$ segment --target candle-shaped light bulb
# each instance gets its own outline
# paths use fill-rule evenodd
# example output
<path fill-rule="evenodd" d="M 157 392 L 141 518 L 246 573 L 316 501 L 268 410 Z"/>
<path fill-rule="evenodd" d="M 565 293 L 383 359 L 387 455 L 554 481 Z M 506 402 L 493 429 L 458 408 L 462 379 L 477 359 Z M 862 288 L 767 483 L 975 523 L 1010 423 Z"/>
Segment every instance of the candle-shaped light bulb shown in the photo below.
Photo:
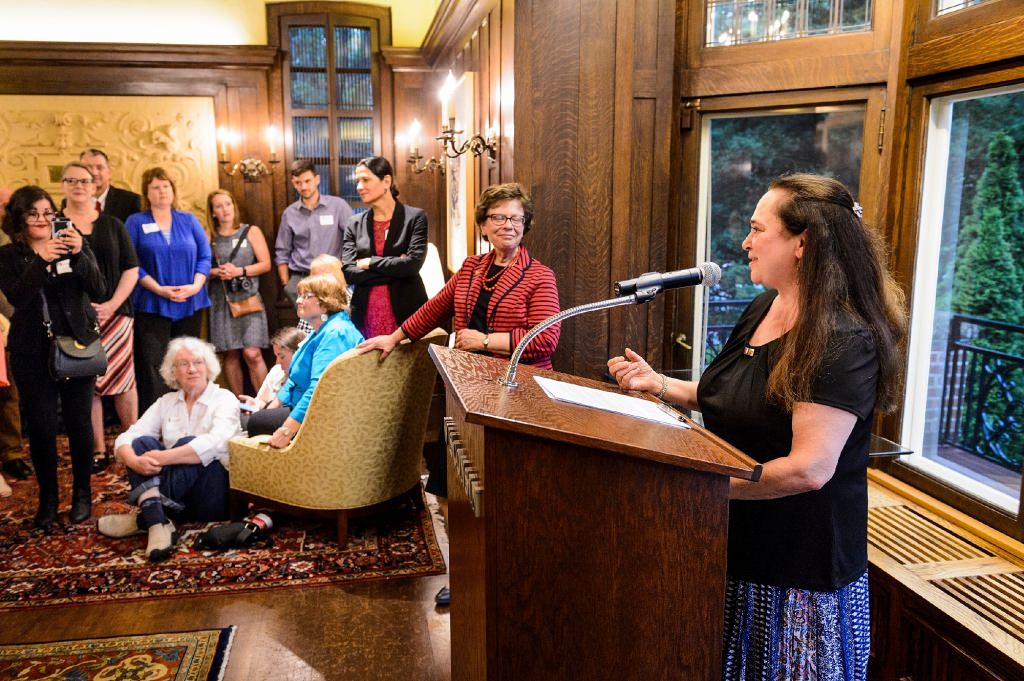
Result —
<path fill-rule="evenodd" d="M 418 155 L 419 141 L 419 137 L 421 129 L 421 125 L 418 119 L 414 119 L 411 123 L 408 136 L 409 136 L 409 142 L 412 156 Z"/>
<path fill-rule="evenodd" d="M 223 126 L 219 126 L 217 130 L 217 137 L 220 144 L 220 160 L 224 162 L 227 158 L 226 152 L 227 148 L 227 140 L 228 134 L 227 129 Z"/>
<path fill-rule="evenodd" d="M 278 137 L 278 131 L 275 125 L 269 125 L 266 130 L 266 135 L 269 146 L 270 159 L 272 162 L 276 160 L 276 145 Z"/>

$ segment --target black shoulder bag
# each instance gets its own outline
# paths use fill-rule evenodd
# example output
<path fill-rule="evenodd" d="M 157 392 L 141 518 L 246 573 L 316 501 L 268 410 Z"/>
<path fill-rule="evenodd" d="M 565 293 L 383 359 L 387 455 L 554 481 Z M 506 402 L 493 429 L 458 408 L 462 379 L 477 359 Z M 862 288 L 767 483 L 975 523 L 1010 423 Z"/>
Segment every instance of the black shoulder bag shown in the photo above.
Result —
<path fill-rule="evenodd" d="M 99 337 L 88 345 L 84 345 L 71 335 L 55 335 L 52 330 L 52 324 L 44 292 L 40 291 L 44 324 L 51 343 L 49 362 L 50 373 L 55 380 L 62 381 L 76 378 L 93 377 L 105 374 L 107 370 L 107 359 Z"/>

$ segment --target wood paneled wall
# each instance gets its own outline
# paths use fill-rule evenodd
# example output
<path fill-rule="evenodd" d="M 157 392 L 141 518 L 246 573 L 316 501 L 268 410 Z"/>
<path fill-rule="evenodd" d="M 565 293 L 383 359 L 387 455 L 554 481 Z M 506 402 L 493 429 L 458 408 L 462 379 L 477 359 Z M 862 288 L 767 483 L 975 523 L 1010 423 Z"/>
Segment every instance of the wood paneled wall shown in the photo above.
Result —
<path fill-rule="evenodd" d="M 239 132 L 241 141 L 229 149 L 231 161 L 253 155 L 265 160 L 270 156 L 263 132 L 271 122 L 268 95 L 268 76 L 276 58 L 273 48 L 254 46 L 222 47 L 182 46 L 159 46 L 91 43 L 74 45 L 38 42 L 0 42 L 0 90 L 1 94 L 152 96 L 207 96 L 213 99 L 216 124 Z M 284 169 L 277 167 L 274 178 L 254 183 L 245 182 L 240 175 L 230 177 L 220 171 L 219 186 L 229 189 L 235 195 L 245 219 L 264 228 L 270 236 L 275 229 L 283 206 L 275 203 L 273 187 L 282 181 Z M 276 292 L 276 281 L 268 275 L 261 283 Z M 276 325 L 273 306 L 267 306 L 272 325 Z"/>
<path fill-rule="evenodd" d="M 675 3 L 668 0 L 553 0 L 541 3 L 518 2 L 515 9 L 515 151 L 516 179 L 533 189 L 538 225 L 528 237 L 531 250 L 557 273 L 562 308 L 612 297 L 615 281 L 666 268 L 671 194 L 670 171 L 676 103 L 673 94 L 673 60 L 676 38 Z M 582 376 L 603 375 L 607 358 L 627 346 L 646 354 L 653 364 L 661 365 L 664 327 L 664 299 L 649 304 L 577 317 L 564 324 L 555 367 Z"/>

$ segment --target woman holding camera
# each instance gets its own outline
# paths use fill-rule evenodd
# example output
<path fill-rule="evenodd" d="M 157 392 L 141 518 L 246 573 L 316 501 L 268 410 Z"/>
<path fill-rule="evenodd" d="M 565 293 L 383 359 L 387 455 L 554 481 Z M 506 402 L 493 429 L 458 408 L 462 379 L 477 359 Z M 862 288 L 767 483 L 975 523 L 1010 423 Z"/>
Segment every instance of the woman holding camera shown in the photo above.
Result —
<path fill-rule="evenodd" d="M 102 396 L 111 396 L 122 428 L 127 428 L 138 419 L 138 401 L 135 378 L 133 346 L 134 322 L 130 296 L 138 280 L 138 260 L 130 238 L 119 218 L 98 210 L 93 192 L 94 178 L 92 171 L 84 163 L 73 161 L 65 166 L 62 172 L 62 187 L 67 201 L 63 213 L 83 235 L 92 250 L 107 286 L 106 295 L 91 302 L 100 324 L 101 341 L 108 361 L 107 372 L 97 379 L 92 407 L 94 450 L 93 472 L 100 472 L 112 462 L 112 453 L 105 449 Z"/>
<path fill-rule="evenodd" d="M 210 271 L 210 340 L 221 355 L 228 387 L 238 396 L 244 392 L 242 365 L 243 358 L 253 387 L 260 387 L 268 372 L 261 349 L 268 346 L 268 332 L 266 315 L 259 297 L 259 276 L 270 270 L 271 262 L 266 239 L 259 227 L 238 223 L 238 211 L 233 195 L 225 189 L 216 189 L 208 195 L 207 203 L 211 232 L 211 244 L 215 265 Z M 229 301 L 237 303 L 254 298 L 260 310 L 233 316 Z"/>
<path fill-rule="evenodd" d="M 20 398 L 27 424 L 31 456 L 39 488 L 38 509 L 34 521 L 35 526 L 46 530 L 57 522 L 58 504 L 57 450 L 58 406 L 69 439 L 73 478 L 73 490 L 70 519 L 77 524 L 91 516 L 91 469 L 93 438 L 90 414 L 95 383 L 94 377 L 57 380 L 51 375 L 49 361 L 51 343 L 44 318 L 49 317 L 52 334 L 71 336 L 84 347 L 99 339 L 97 317 L 89 299 L 104 300 L 107 285 L 87 242 L 72 225 L 54 232 L 55 205 L 48 192 L 35 185 L 18 189 L 11 198 L 1 227 L 13 242 L 0 248 L 0 289 L 16 309 L 11 321 L 8 343 L 13 375 L 20 391 Z"/>

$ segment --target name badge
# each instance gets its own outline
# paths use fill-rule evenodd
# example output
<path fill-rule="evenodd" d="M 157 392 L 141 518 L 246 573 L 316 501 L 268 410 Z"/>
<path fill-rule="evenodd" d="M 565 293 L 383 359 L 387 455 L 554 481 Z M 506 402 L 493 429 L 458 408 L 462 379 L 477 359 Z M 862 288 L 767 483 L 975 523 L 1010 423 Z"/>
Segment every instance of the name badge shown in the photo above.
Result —
<path fill-rule="evenodd" d="M 66 259 L 61 259 L 56 262 L 56 274 L 69 274 L 72 270 L 70 260 Z"/>
<path fill-rule="evenodd" d="M 154 222 L 152 223 L 147 223 L 142 225 L 143 233 L 148 234 L 153 233 L 159 231 L 159 225 Z"/>
<path fill-rule="evenodd" d="M 335 219 L 333 215 L 320 215 L 319 218 L 320 224 L 325 226 L 328 225 L 335 225 Z"/>
<path fill-rule="evenodd" d="M 245 247 L 247 243 L 247 239 L 243 239 L 241 246 L 238 245 L 238 238 L 233 238 L 232 241 L 231 245 L 232 249 L 243 247 Z"/>

